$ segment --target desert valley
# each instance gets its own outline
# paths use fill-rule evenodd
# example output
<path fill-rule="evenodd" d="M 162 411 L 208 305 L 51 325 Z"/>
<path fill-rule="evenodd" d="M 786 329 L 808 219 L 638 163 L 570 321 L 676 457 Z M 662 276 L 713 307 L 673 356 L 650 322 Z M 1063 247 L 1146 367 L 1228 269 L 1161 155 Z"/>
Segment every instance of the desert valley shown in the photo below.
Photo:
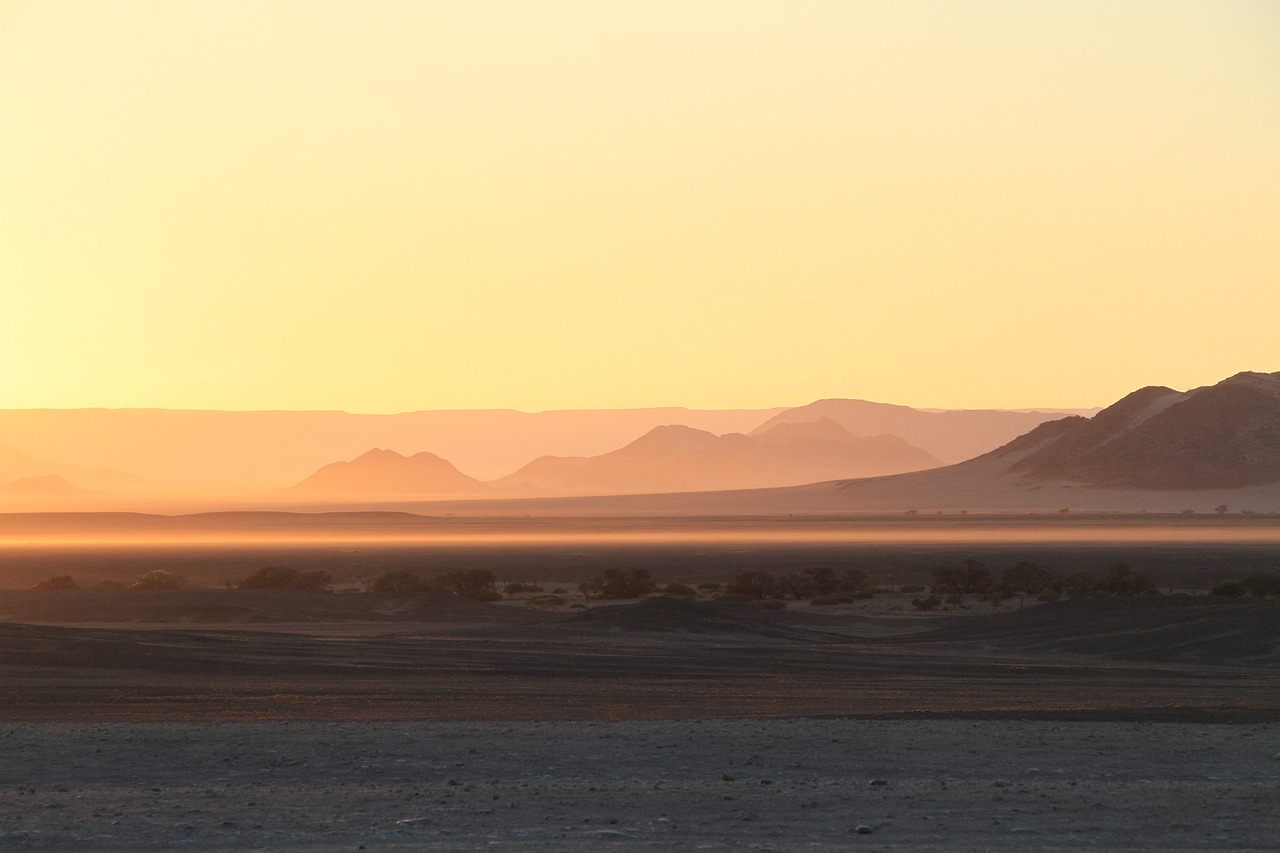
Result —
<path fill-rule="evenodd" d="M 1267 849 L 1274 827 L 1246 816 L 1268 804 L 1280 774 L 1280 374 L 1243 374 L 1190 392 L 1145 388 L 1096 413 L 928 412 L 849 400 L 749 413 L 677 413 L 424 414 L 368 419 L 306 413 L 0 412 L 0 422 L 58 464 L 11 450 L 0 531 L 4 587 L 0 592 L 0 743 L 4 744 L 0 837 L 21 847 L 119 850 L 179 845 L 201 849 L 525 849 L 794 848 L 842 850 L 857 842 L 893 849 Z M 319 446 L 327 419 L 346 440 L 376 446 L 345 461 L 296 463 L 289 484 L 229 480 L 238 463 L 213 426 L 276 422 L 256 453 L 281 463 L 295 430 Z M 546 454 L 488 482 L 469 476 L 423 445 L 447 443 L 453 440 Z M 624 445 L 596 455 L 572 436 L 611 421 Z M 205 470 L 226 478 L 216 486 L 175 448 L 209 442 Z M 475 428 L 494 417 L 532 424 L 527 431 Z M 147 433 L 160 420 L 185 423 L 173 432 Z"/>

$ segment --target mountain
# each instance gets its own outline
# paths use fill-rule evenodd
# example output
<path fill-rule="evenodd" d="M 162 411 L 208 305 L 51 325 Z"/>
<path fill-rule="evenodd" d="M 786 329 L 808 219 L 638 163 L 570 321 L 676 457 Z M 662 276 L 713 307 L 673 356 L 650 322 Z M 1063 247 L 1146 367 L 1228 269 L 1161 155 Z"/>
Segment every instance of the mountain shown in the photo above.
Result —
<path fill-rule="evenodd" d="M 147 488 L 148 484 L 144 479 L 130 474 L 103 468 L 90 469 L 79 466 L 37 459 L 23 453 L 8 445 L 0 444 L 0 483 L 16 481 L 59 479 L 76 492 L 86 489 L 105 492 L 134 491 Z M 21 492 L 26 491 L 26 486 L 10 491 Z M 39 483 L 32 484 L 38 489 Z"/>
<path fill-rule="evenodd" d="M 79 489 L 62 477 L 57 475 L 45 475 L 17 479 L 0 487 L 0 491 L 9 494 L 29 496 L 63 496 L 84 494 L 84 490 Z"/>
<path fill-rule="evenodd" d="M 425 451 L 406 457 L 392 450 L 373 449 L 351 461 L 340 461 L 324 466 L 295 486 L 295 491 L 326 495 L 445 496 L 483 494 L 489 490 L 485 485 L 461 472 L 446 460 Z"/>
<path fill-rule="evenodd" d="M 1280 482 L 1280 372 L 1276 373 L 1240 373 L 1217 384 L 1182 393 L 1165 387 L 1148 387 L 1134 392 L 1090 419 L 1071 418 L 1043 425 L 997 452 L 998 457 L 1017 457 L 1009 471 L 1034 480 L 1069 480 L 1097 486 L 1181 490 L 1233 488 Z"/>
<path fill-rule="evenodd" d="M 809 423 L 780 425 L 753 437 L 737 433 L 719 435 L 681 425 L 659 426 L 623 448 L 594 457 L 541 457 L 494 484 L 510 490 L 531 490 L 572 494 L 617 494 L 741 489 L 795 484 L 855 476 L 870 476 L 935 467 L 941 463 L 935 458 L 895 436 L 858 437 L 828 418 Z"/>
<path fill-rule="evenodd" d="M 922 410 L 909 407 L 851 399 L 824 399 L 804 406 L 784 411 L 768 419 L 750 434 L 759 435 L 785 423 L 812 422 L 827 417 L 857 435 L 896 435 L 946 463 L 960 462 L 997 448 L 1043 423 L 1070 415 L 1093 414 L 1096 410 L 1013 411 L 999 410 Z"/>
<path fill-rule="evenodd" d="M 0 409 L 0 440 L 40 457 L 63 460 L 85 468 L 104 466 L 134 472 L 156 483 L 208 491 L 274 489 L 300 480 L 334 459 L 351 459 L 372 447 L 389 448 L 407 455 L 428 449 L 483 480 L 499 477 L 540 456 L 590 456 L 608 452 L 662 424 L 680 423 L 717 433 L 749 431 L 783 409 L 704 410 L 669 407 L 665 408 L 523 412 L 509 409 L 421 411 L 395 414 L 357 414 L 338 411 L 225 411 L 145 409 Z"/>

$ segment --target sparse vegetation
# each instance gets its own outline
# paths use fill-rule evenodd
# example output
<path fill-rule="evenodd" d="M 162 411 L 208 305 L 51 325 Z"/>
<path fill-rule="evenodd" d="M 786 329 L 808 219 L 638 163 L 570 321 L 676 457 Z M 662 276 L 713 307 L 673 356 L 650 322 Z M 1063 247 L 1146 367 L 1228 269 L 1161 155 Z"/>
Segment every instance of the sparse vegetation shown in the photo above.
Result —
<path fill-rule="evenodd" d="M 676 582 L 671 582 L 661 589 L 662 594 L 668 596 L 692 598 L 697 596 L 697 590 L 685 584 Z"/>
<path fill-rule="evenodd" d="M 392 570 L 384 573 L 368 583 L 367 589 L 371 592 L 405 593 L 439 591 L 449 592 L 479 601 L 498 601 L 503 596 L 496 590 L 496 580 L 492 572 L 486 569 L 466 569 L 440 574 L 426 580 L 415 573 L 405 570 Z"/>
<path fill-rule="evenodd" d="M 172 590 L 186 588 L 188 583 L 183 577 L 162 569 L 158 569 L 141 576 L 132 584 L 131 588 L 137 590 Z"/>
<path fill-rule="evenodd" d="M 526 593 L 543 593 L 545 589 L 541 586 L 533 583 L 511 582 L 504 585 L 503 592 L 506 595 L 512 595 Z"/>
<path fill-rule="evenodd" d="M 585 597 L 610 600 L 636 598 L 652 593 L 656 586 L 647 570 L 637 569 L 626 571 L 619 569 L 607 569 L 603 573 L 580 584 L 579 589 Z"/>
<path fill-rule="evenodd" d="M 831 597 L 840 596 L 841 602 L 859 598 L 869 598 L 874 594 L 877 583 L 875 578 L 863 569 L 847 569 L 839 578 L 829 567 L 811 567 L 779 576 L 760 571 L 742 572 L 725 585 L 725 597 L 741 600 L 787 599 L 808 600 L 818 603 L 838 603 Z"/>
<path fill-rule="evenodd" d="M 69 590 L 80 589 L 79 585 L 71 575 L 56 575 L 39 582 L 32 586 L 33 589 L 46 590 Z"/>
<path fill-rule="evenodd" d="M 1214 584 L 1209 591 L 1210 595 L 1237 597 L 1247 595 L 1262 598 L 1280 596 L 1280 575 L 1276 575 L 1261 573 L 1253 573 L 1242 579 L 1227 579 Z"/>
<path fill-rule="evenodd" d="M 332 577 L 329 573 L 322 571 L 302 572 L 292 568 L 280 566 L 268 566 L 237 582 L 235 588 L 243 590 L 270 590 L 291 589 L 321 591 L 325 590 L 332 584 Z"/>

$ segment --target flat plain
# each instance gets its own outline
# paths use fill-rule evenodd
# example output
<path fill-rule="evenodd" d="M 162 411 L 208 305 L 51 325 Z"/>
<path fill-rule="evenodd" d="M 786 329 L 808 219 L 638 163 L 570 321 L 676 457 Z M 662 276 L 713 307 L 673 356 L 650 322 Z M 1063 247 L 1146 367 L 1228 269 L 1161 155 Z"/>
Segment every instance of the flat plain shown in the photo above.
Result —
<path fill-rule="evenodd" d="M 827 607 L 663 598 L 542 608 L 519 599 L 487 605 L 440 593 L 347 594 L 195 588 L 178 591 L 0 589 L 0 842 L 15 849 L 536 850 L 634 849 L 1261 850 L 1280 847 L 1280 610 L 1273 602 L 1167 592 L 1275 565 L 1277 549 L 1256 535 L 1245 541 L 1191 542 L 1152 537 L 1084 542 L 984 540 L 885 542 L 514 542 L 495 548 L 397 543 L 104 544 L 5 548 L 5 566 L 24 578 L 59 573 L 122 581 L 163 565 L 210 586 L 272 563 L 334 571 L 344 584 L 399 565 L 423 572 L 486 564 L 501 577 L 572 584 L 606 566 L 650 567 L 659 581 L 726 579 L 737 569 L 788 571 L 812 565 L 878 570 L 884 583 L 915 583 L 936 566 L 976 554 L 997 569 L 1038 556 L 1058 573 L 1126 559 L 1151 574 L 1166 594 L 996 606 L 970 597 L 963 608 L 920 614 L 898 593 Z"/>

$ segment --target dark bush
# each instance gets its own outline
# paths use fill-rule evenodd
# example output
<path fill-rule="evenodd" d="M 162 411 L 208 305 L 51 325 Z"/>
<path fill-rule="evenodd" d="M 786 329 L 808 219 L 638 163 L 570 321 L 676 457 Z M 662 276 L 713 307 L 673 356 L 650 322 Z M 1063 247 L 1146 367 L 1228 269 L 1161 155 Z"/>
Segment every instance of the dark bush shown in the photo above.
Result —
<path fill-rule="evenodd" d="M 271 589 L 295 589 L 321 591 L 326 589 L 332 582 L 331 574 L 323 571 L 303 572 L 291 568 L 279 566 L 268 566 L 237 582 L 235 588 L 247 590 L 254 589 L 260 590 Z"/>
<path fill-rule="evenodd" d="M 491 601 L 500 600 L 502 596 L 496 589 L 496 579 L 489 569 L 465 569 L 433 577 L 429 583 L 430 588 L 449 592 L 479 601 Z"/>
<path fill-rule="evenodd" d="M 1254 573 L 1244 578 L 1241 583 L 1251 595 L 1261 597 L 1280 596 L 1280 575 L 1274 575 L 1262 573 Z"/>
<path fill-rule="evenodd" d="M 919 610 L 926 611 L 936 609 L 942 604 L 942 600 L 935 595 L 931 595 L 926 598 L 917 597 L 912 599 L 911 604 Z"/>
<path fill-rule="evenodd" d="M 32 588 L 42 590 L 72 590 L 81 588 L 71 575 L 58 575 L 46 579 L 35 584 Z"/>
<path fill-rule="evenodd" d="M 1224 580 L 1214 585 L 1210 590 L 1210 595 L 1217 596 L 1239 597 L 1246 594 L 1247 590 L 1244 584 L 1236 580 Z"/>
<path fill-rule="evenodd" d="M 404 570 L 392 570 L 384 573 L 368 583 L 367 589 L 371 592 L 391 592 L 398 593 L 426 591 L 431 587 L 417 574 Z"/>
<path fill-rule="evenodd" d="M 676 582 L 671 582 L 661 589 L 662 594 L 668 596 L 692 598 L 697 596 L 697 590 L 685 584 Z"/>
<path fill-rule="evenodd" d="M 934 570 L 932 590 L 933 594 L 984 594 L 993 584 L 991 573 L 984 564 L 973 558 L 966 558 L 961 567 L 952 568 L 940 567 Z"/>
<path fill-rule="evenodd" d="M 544 593 L 543 587 L 539 585 L 531 583 L 512 582 L 504 585 L 503 592 L 508 595 L 527 593 Z"/>
<path fill-rule="evenodd" d="M 608 569 L 603 574 L 579 584 L 579 589 L 587 598 L 616 599 L 638 598 L 654 591 L 655 585 L 646 569 L 635 569 L 628 572 L 620 569 Z"/>
<path fill-rule="evenodd" d="M 185 588 L 187 584 L 186 579 L 165 570 L 155 570 L 138 578 L 132 585 L 131 589 L 142 590 L 169 590 Z"/>

